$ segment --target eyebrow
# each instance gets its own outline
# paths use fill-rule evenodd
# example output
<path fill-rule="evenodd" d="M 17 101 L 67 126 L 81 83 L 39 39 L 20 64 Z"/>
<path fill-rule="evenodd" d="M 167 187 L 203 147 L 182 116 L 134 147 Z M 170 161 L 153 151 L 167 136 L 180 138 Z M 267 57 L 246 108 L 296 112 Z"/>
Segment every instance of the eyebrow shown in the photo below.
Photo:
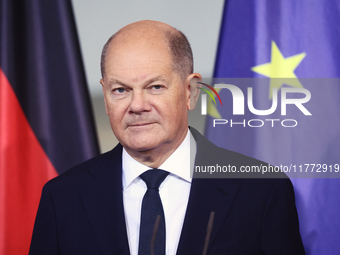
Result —
<path fill-rule="evenodd" d="M 148 80 L 143 83 L 143 86 L 150 84 L 157 81 L 165 81 L 168 79 L 163 75 L 159 75 L 159 76 L 152 78 Z M 112 78 L 110 80 L 109 78 L 108 84 L 111 85 L 116 84 L 126 87 L 130 87 L 130 86 L 116 79 Z"/>
<path fill-rule="evenodd" d="M 110 80 L 109 78 L 108 85 L 119 84 L 117 85 L 127 86 L 127 85 L 120 81 L 116 79 L 112 78 Z"/>

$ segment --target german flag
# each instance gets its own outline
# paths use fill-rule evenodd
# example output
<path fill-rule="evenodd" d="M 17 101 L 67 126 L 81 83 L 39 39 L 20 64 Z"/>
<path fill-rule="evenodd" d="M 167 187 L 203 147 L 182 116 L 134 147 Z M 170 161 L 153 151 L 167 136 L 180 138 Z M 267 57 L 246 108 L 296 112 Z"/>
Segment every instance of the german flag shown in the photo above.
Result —
<path fill-rule="evenodd" d="M 28 254 L 30 242 L 35 218 L 43 185 L 50 179 L 62 173 L 71 167 L 94 156 L 99 153 L 92 112 L 71 4 L 69 0 L 0 0 L 0 139 L 0 254 Z"/>

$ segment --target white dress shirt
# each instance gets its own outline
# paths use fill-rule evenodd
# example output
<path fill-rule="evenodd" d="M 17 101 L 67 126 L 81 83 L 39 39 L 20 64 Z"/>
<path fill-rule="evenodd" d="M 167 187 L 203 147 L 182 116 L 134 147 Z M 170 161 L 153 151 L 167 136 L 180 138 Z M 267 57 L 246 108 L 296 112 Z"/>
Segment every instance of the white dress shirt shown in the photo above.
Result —
<path fill-rule="evenodd" d="M 159 188 L 159 193 L 162 201 L 165 218 L 166 230 L 166 255 L 175 255 L 177 250 L 188 202 L 192 178 L 189 171 L 193 171 L 194 159 L 193 155 L 196 155 L 196 143 L 189 130 L 184 140 L 174 153 L 158 168 L 170 172 L 170 173 L 162 183 Z M 140 163 L 134 159 L 123 149 L 122 159 L 123 175 L 122 173 L 123 191 L 123 196 L 124 208 L 127 231 L 129 246 L 131 255 L 138 255 L 139 235 L 142 199 L 147 189 L 145 182 L 139 176 L 144 172 L 151 169 L 151 168 Z"/>

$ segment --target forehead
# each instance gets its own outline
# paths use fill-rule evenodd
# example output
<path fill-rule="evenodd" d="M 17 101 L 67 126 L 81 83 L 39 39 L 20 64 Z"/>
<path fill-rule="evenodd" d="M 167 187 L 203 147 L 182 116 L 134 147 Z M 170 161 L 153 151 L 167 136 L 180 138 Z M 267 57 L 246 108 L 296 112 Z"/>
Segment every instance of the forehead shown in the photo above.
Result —
<path fill-rule="evenodd" d="M 164 72 L 168 72 L 170 68 L 172 71 L 172 59 L 168 49 L 168 45 L 164 38 L 159 35 L 137 36 L 131 35 L 127 36 L 115 38 L 109 47 L 106 57 L 105 65 L 106 73 L 111 80 L 112 76 L 128 74 L 131 75 L 132 71 L 134 75 L 143 76 L 148 75 L 148 73 L 157 71 Z"/>

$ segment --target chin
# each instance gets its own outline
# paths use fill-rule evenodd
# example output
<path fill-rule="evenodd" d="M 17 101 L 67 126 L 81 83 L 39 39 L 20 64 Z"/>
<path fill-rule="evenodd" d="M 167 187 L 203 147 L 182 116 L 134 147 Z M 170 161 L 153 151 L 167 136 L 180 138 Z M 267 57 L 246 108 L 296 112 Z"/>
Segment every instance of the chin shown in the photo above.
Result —
<path fill-rule="evenodd" d="M 143 143 L 145 144 L 134 144 L 131 146 L 129 146 L 130 150 L 138 152 L 146 152 L 151 151 L 158 148 L 160 146 L 157 144 L 153 144 L 155 143 L 149 144 Z"/>
<path fill-rule="evenodd" d="M 154 133 L 150 133 L 146 134 L 130 135 L 128 138 L 128 143 L 126 144 L 131 150 L 138 151 L 147 151 L 152 150 L 157 148 L 162 144 L 164 139 L 163 139 L 158 135 Z"/>

